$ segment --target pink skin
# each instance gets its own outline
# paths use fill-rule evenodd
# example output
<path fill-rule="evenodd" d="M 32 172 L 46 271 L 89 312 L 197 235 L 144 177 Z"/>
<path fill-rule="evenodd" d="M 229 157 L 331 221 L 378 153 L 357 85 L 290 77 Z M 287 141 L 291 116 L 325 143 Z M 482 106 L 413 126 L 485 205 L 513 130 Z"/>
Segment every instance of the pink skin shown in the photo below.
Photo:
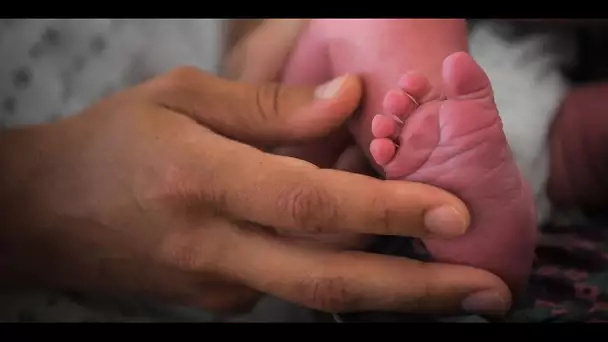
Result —
<path fill-rule="evenodd" d="M 453 192 L 466 202 L 472 213 L 471 227 L 464 236 L 451 240 L 424 239 L 425 246 L 437 261 L 469 265 L 488 270 L 502 277 L 516 295 L 526 283 L 532 264 L 536 239 L 536 220 L 532 195 L 515 164 L 503 133 L 489 81 L 485 74 L 467 54 L 457 51 L 466 51 L 466 28 L 462 20 L 367 19 L 355 20 L 313 20 L 301 39 L 285 69 L 283 80 L 288 83 L 305 84 L 318 84 L 339 75 L 353 73 L 361 75 L 365 81 L 366 91 L 361 115 L 353 121 L 349 128 L 357 142 L 387 179 L 400 179 L 431 184 Z M 319 146 L 307 146 L 302 150 L 314 151 Z"/>
<path fill-rule="evenodd" d="M 432 89 L 441 92 L 441 63 L 450 53 L 467 50 L 467 28 L 464 20 L 432 19 L 313 19 L 301 36 L 283 72 L 283 82 L 291 84 L 317 85 L 343 74 L 350 73 L 361 75 L 367 88 L 374 90 L 366 92 L 362 109 L 363 113 L 349 127 L 353 137 L 367 154 L 372 137 L 370 128 L 372 117 L 380 111 L 384 94 L 394 87 L 400 75 L 410 70 L 420 70 L 427 76 L 432 84 L 437 86 Z M 313 144 L 305 149 L 298 149 L 296 155 L 316 156 L 310 160 L 321 167 L 332 167 L 326 160 L 319 160 L 319 155 L 325 155 L 327 146 L 323 142 Z M 346 139 L 334 138 L 332 142 L 342 148 L 351 142 Z M 377 171 L 383 171 L 378 166 L 374 165 Z M 309 152 L 316 149 L 316 153 Z"/>
<path fill-rule="evenodd" d="M 520 289 L 527 278 L 533 261 L 536 241 L 536 219 L 532 192 L 515 164 L 504 135 L 489 80 L 483 71 L 468 54 L 460 52 L 451 55 L 444 60 L 443 69 L 445 98 L 423 102 L 430 87 L 425 77 L 415 71 L 404 75 L 399 82 L 399 88 L 386 94 L 384 101 L 384 114 L 375 116 L 372 122 L 372 133 L 375 137 L 370 144 L 370 152 L 375 161 L 384 168 L 387 179 L 400 179 L 431 184 L 454 192 L 467 203 L 473 214 L 471 229 L 465 236 L 452 240 L 423 239 L 428 251 L 439 261 L 472 265 L 498 273 L 514 288 Z"/>

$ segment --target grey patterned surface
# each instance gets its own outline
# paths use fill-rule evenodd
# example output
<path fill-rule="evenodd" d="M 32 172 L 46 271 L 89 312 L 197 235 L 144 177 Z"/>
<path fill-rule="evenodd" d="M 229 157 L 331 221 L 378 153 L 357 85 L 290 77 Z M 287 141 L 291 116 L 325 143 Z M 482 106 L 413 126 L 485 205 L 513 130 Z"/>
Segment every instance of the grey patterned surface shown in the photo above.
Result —
<path fill-rule="evenodd" d="M 45 19 L 3 19 L 0 23 L 0 52 L 3 60 L 0 66 L 0 122 L 7 127 L 48 121 L 60 116 L 71 115 L 104 96 L 139 82 L 181 64 L 194 65 L 213 72 L 218 64 L 220 42 L 219 38 L 220 20 L 206 19 L 145 19 L 133 20 L 111 19 L 68 19 L 61 20 Z"/>

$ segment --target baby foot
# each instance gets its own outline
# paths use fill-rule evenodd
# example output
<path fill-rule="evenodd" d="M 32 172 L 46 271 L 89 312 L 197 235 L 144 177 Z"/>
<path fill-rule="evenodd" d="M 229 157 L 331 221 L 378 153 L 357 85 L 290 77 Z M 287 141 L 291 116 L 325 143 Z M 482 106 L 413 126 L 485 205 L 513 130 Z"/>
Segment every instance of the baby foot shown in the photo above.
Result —
<path fill-rule="evenodd" d="M 397 179 L 427 183 L 455 193 L 468 205 L 472 215 L 471 227 L 464 236 L 452 240 L 424 239 L 423 244 L 436 261 L 468 265 L 485 269 L 498 275 L 517 293 L 526 282 L 532 265 L 536 240 L 536 216 L 532 192 L 515 164 L 504 134 L 489 79 L 485 73 L 468 54 L 460 52 L 451 55 L 443 61 L 443 78 L 445 93 L 442 98 L 428 98 L 432 92 L 431 86 L 425 77 L 415 72 L 404 75 L 399 82 L 399 88 L 387 93 L 383 101 L 384 114 L 376 116 L 372 123 L 373 140 L 370 146 L 370 154 L 384 170 L 387 179 Z"/>

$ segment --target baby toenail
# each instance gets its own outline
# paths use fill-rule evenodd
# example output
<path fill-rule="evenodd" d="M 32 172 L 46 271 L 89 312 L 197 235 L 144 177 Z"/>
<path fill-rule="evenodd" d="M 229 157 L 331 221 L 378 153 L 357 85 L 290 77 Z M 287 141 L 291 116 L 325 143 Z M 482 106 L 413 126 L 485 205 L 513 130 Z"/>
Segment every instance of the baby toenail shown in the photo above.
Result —
<path fill-rule="evenodd" d="M 442 236 L 448 237 L 462 235 L 466 230 L 466 222 L 463 216 L 454 208 L 450 206 L 441 206 L 427 211 L 424 217 L 424 222 L 426 229 L 432 233 Z"/>
<path fill-rule="evenodd" d="M 412 95 L 405 91 L 403 91 L 405 95 L 409 97 L 410 99 L 415 105 L 417 108 L 419 105 L 418 101 L 412 96 Z"/>
<path fill-rule="evenodd" d="M 398 116 L 395 115 L 392 115 L 393 119 L 401 125 L 405 124 L 404 123 L 403 119 L 402 121 Z"/>

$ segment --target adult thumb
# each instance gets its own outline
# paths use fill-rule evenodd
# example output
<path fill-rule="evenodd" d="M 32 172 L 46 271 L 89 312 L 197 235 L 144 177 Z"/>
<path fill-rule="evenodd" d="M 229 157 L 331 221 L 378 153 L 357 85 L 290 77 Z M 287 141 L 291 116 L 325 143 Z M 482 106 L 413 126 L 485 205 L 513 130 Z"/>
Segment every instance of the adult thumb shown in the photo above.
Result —
<path fill-rule="evenodd" d="M 318 87 L 291 86 L 276 83 L 254 84 L 226 80 L 193 68 L 181 68 L 148 84 L 156 88 L 151 97 L 161 105 L 189 116 L 217 133 L 233 139 L 254 145 L 272 146 L 286 144 L 295 144 L 324 136 L 338 128 L 352 115 L 359 105 L 362 93 L 362 84 L 358 77 L 350 75 L 339 77 Z"/>

